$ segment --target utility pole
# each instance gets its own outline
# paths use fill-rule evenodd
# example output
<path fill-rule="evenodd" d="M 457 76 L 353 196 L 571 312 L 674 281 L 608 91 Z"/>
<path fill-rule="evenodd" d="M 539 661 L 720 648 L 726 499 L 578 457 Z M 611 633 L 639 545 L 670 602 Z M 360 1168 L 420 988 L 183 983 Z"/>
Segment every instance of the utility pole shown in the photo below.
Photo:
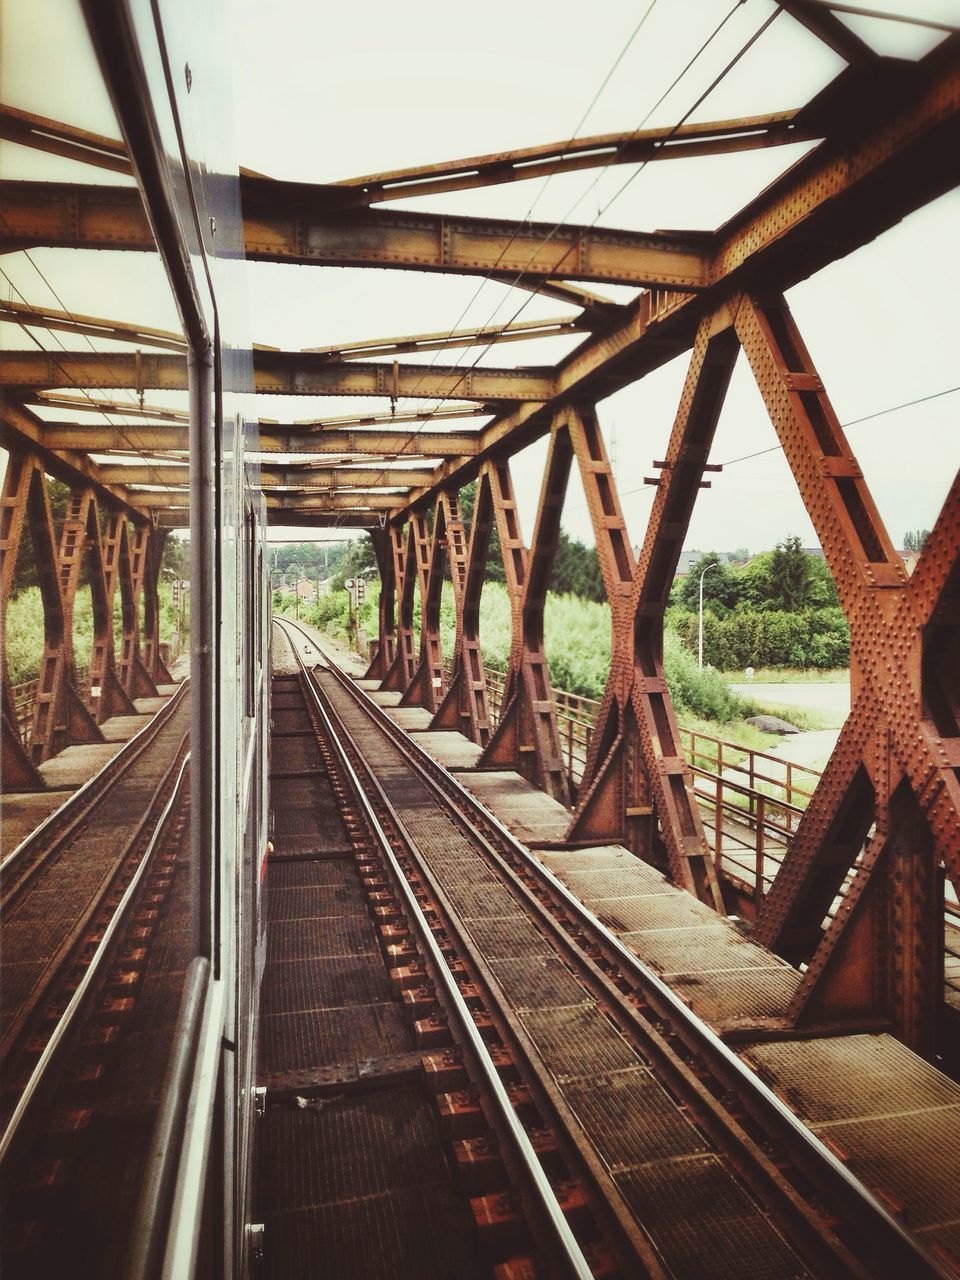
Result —
<path fill-rule="evenodd" d="M 703 666 L 703 585 L 705 574 L 711 569 L 717 566 L 719 562 L 712 562 L 706 566 L 700 574 L 699 587 L 699 610 L 698 633 L 698 666 L 701 670 Z"/>

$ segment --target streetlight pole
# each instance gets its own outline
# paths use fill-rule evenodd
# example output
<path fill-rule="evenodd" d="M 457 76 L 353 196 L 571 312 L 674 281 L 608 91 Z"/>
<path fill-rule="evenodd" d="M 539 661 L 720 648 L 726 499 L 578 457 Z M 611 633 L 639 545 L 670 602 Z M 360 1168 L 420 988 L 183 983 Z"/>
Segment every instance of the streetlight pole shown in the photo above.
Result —
<path fill-rule="evenodd" d="M 712 562 L 703 568 L 703 570 L 700 575 L 699 584 L 699 609 L 698 632 L 698 668 L 702 670 L 703 664 L 703 587 L 705 574 L 711 569 L 717 566 L 719 562 Z"/>

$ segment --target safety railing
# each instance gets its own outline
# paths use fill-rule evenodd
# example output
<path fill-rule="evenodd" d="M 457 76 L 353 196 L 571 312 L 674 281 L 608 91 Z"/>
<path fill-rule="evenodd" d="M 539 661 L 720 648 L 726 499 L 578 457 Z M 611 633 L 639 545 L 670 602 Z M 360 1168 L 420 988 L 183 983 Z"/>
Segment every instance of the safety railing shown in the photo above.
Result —
<path fill-rule="evenodd" d="M 16 721 L 19 735 L 24 746 L 29 745 L 29 739 L 38 689 L 39 681 L 35 679 L 15 684 L 12 688 Z"/>
<path fill-rule="evenodd" d="M 801 810 L 806 807 L 821 775 L 820 771 L 805 765 L 797 764 L 757 749 L 743 747 L 693 729 L 680 727 L 680 735 L 684 745 L 686 758 L 691 767 L 713 775 L 737 774 L 735 779 L 753 791 L 763 792 L 768 788 L 767 794 Z"/>
<path fill-rule="evenodd" d="M 600 701 L 554 688 L 554 695 L 557 707 L 558 731 L 568 773 L 575 782 L 579 782 L 583 775 L 591 734 L 600 706 Z M 499 722 L 505 685 L 505 674 L 486 666 L 487 689 L 490 712 L 494 723 Z"/>
<path fill-rule="evenodd" d="M 695 787 L 708 838 L 713 848 L 717 870 L 759 902 L 772 884 L 788 844 L 821 776 L 818 770 L 788 761 L 764 751 L 743 746 L 691 728 L 680 727 L 679 734 L 684 753 L 694 777 Z M 592 731 L 601 702 L 555 688 L 558 731 L 567 769 L 575 784 L 582 780 Z M 486 666 L 488 700 L 493 724 L 499 723 L 505 690 L 505 673 Z"/>

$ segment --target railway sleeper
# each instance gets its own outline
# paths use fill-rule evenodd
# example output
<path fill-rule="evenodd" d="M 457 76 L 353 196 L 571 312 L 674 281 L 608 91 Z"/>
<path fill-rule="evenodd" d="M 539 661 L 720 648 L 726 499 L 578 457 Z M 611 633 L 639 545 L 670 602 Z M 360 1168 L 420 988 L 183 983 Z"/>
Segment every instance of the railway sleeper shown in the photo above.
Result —
<path fill-rule="evenodd" d="M 391 991 L 411 1018 L 417 1047 L 428 1051 L 422 1057 L 424 1087 L 435 1097 L 440 1133 L 448 1141 L 453 1168 L 463 1171 L 462 1191 L 470 1198 L 487 1258 L 503 1278 L 542 1275 L 532 1256 L 534 1236 L 521 1198 L 511 1188 L 512 1177 L 501 1159 L 499 1142 L 491 1122 L 495 1113 L 484 1102 L 482 1092 L 471 1080 L 438 992 L 396 895 L 396 888 L 357 822 L 348 825 L 355 852 L 355 861 L 390 977 Z M 598 1231 L 583 1187 L 571 1177 L 555 1134 L 547 1128 L 529 1086 L 522 1081 L 515 1061 L 502 1044 L 497 1023 L 484 1006 L 482 986 L 461 959 L 445 925 L 445 921 L 400 838 L 394 836 L 394 850 L 441 953 L 506 1086 L 509 1099 L 558 1193 L 560 1204 L 579 1234 L 596 1241 Z M 598 1252 L 596 1275 L 615 1275 L 608 1253 Z M 354 818 L 352 797 L 335 785 L 345 813 Z M 381 820 L 390 831 L 390 815 L 384 810 Z M 330 779 L 335 784 L 337 770 L 330 767 Z M 331 755 L 321 747 L 325 760 Z"/>
<path fill-rule="evenodd" d="M 674 1061 L 662 1080 L 684 1111 L 689 1111 L 706 1133 L 730 1153 L 734 1166 L 747 1183 L 757 1190 L 759 1170 L 755 1166 L 756 1157 L 746 1154 L 752 1139 L 742 1128 L 749 1119 L 740 1100 L 731 1093 L 708 1061 L 671 1026 L 669 1018 L 657 1015 L 643 986 L 631 972 L 621 972 L 616 955 L 608 954 L 601 942 L 588 935 L 579 919 L 573 917 L 567 905 L 552 892 L 544 893 L 543 882 L 533 883 L 532 866 L 518 855 L 502 851 L 503 839 L 495 824 L 486 821 L 471 808 L 468 820 L 460 816 L 454 820 L 468 828 L 480 829 L 489 845 L 500 846 L 499 855 L 540 908 L 554 917 L 554 924 L 593 968 L 600 982 L 606 985 L 614 1000 L 605 1000 L 607 1011 L 620 1000 L 622 1013 L 610 1020 L 621 1029 L 647 1059 L 651 1034 L 656 1042 L 652 1059 L 655 1071 L 665 1055 Z M 811 1191 L 801 1169 L 791 1165 L 789 1181 L 808 1202 L 823 1231 L 832 1232 L 836 1224 L 830 1212 Z M 810 1247 L 811 1220 L 802 1223 L 803 1211 L 788 1191 L 778 1211 L 793 1223 L 789 1233 L 795 1240 L 806 1237 L 808 1246 L 802 1249 L 808 1259 L 817 1254 L 818 1246 Z M 846 1265 L 855 1274 L 861 1270 L 834 1237 L 833 1245 L 825 1244 L 828 1251 L 837 1247 L 832 1261 L 842 1270 Z M 763 1123 L 755 1123 L 754 1149 L 761 1152 L 767 1145 Z M 781 1165 L 767 1159 L 767 1167 L 774 1171 L 783 1188 L 773 1199 L 784 1195 Z M 385 737 L 399 738 L 399 734 L 381 713 Z M 435 776 L 442 771 L 426 759 L 422 771 Z M 737 1146 L 744 1144 L 745 1165 L 738 1156 Z M 449 779 L 439 785 L 449 795 Z M 354 764 L 363 775 L 363 762 L 354 760 Z M 718 1114 L 725 1108 L 726 1121 Z M 720 1131 L 727 1125 L 726 1138 Z"/>

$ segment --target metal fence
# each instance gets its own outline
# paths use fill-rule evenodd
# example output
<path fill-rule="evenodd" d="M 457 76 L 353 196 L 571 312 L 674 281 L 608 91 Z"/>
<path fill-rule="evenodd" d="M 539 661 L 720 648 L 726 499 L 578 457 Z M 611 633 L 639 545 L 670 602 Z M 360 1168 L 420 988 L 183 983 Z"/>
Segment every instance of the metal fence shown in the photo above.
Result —
<path fill-rule="evenodd" d="M 716 869 L 759 901 L 770 887 L 793 833 L 821 775 L 820 771 L 689 728 L 679 728 L 680 742 L 692 773 L 706 833 L 714 851 Z M 559 738 L 568 773 L 576 784 L 582 780 L 591 734 L 600 706 L 599 700 L 555 689 Z M 490 713 L 495 725 L 500 719 L 505 683 L 504 673 L 488 667 L 486 673 Z"/>

